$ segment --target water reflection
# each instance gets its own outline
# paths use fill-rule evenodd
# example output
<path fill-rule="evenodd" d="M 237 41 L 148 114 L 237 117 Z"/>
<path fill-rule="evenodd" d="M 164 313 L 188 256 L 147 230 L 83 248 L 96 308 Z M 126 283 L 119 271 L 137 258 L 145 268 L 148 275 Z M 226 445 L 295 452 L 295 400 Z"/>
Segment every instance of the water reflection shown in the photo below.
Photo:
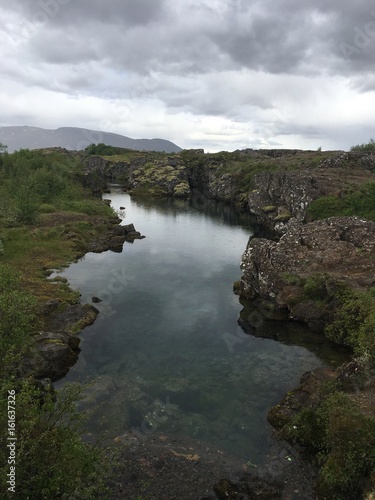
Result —
<path fill-rule="evenodd" d="M 132 222 L 147 238 L 130 245 L 126 244 L 122 253 L 87 254 L 80 262 L 73 264 L 62 274 L 80 291 L 85 302 L 95 295 L 104 301 L 97 306 L 102 311 L 96 322 L 81 333 L 81 358 L 63 382 L 84 380 L 88 377 L 94 381 L 81 405 L 94 411 L 89 430 L 95 434 L 107 429 L 111 438 L 125 441 L 134 430 L 145 435 L 159 429 L 169 435 L 186 434 L 224 448 L 254 463 L 261 462 L 269 448 L 271 429 L 266 420 L 267 410 L 297 384 L 302 373 L 320 366 L 322 362 L 318 355 L 324 346 L 310 348 L 296 340 L 290 345 L 269 339 L 246 335 L 237 323 L 242 307 L 232 290 L 233 284 L 240 276 L 240 259 L 249 238 L 251 223 L 246 214 L 236 214 L 230 207 L 195 199 L 191 201 L 133 199 L 112 185 L 110 197 L 114 208 L 125 207 L 123 224 Z M 263 328 L 285 330 L 292 340 L 296 332 L 287 325 L 267 324 Z"/>

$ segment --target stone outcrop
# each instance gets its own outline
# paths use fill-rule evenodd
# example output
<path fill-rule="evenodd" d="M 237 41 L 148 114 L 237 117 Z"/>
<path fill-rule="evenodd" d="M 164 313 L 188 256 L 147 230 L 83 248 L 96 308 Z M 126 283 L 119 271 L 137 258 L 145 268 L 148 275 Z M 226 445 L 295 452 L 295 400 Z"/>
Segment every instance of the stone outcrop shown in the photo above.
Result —
<path fill-rule="evenodd" d="M 300 386 L 288 393 L 279 404 L 271 408 L 267 417 L 269 422 L 275 429 L 280 430 L 291 422 L 293 418 L 299 414 L 303 408 L 315 408 L 322 400 L 322 389 L 325 383 L 338 379 L 338 373 L 328 368 L 322 367 L 306 373 L 300 378 Z"/>
<path fill-rule="evenodd" d="M 91 252 L 98 253 L 109 250 L 117 253 L 121 253 L 123 249 L 123 245 L 125 241 L 132 242 L 136 239 L 143 239 L 146 237 L 136 230 L 133 224 L 123 225 L 119 225 L 120 219 L 113 219 L 108 226 L 108 230 L 99 237 L 88 244 L 86 250 Z"/>
<path fill-rule="evenodd" d="M 59 380 L 67 374 L 71 366 L 75 364 L 78 359 L 78 355 L 80 351 L 79 346 L 80 341 L 78 337 L 72 336 L 65 332 L 43 332 L 35 337 L 35 344 L 29 357 L 24 359 L 19 370 L 21 376 L 27 377 L 31 375 L 36 379 L 43 379 L 47 378 L 53 381 Z"/>
<path fill-rule="evenodd" d="M 87 161 L 86 172 L 84 178 L 85 184 L 89 186 L 95 191 L 104 192 L 108 180 L 119 180 L 127 191 L 134 194 L 145 194 L 151 196 L 166 196 L 178 198 L 187 198 L 190 194 L 190 187 L 188 179 L 188 172 L 185 163 L 178 155 L 170 156 L 145 155 L 139 157 L 135 156 L 126 161 L 113 161 L 99 157 L 89 157 Z"/>
<path fill-rule="evenodd" d="M 242 259 L 241 268 L 243 272 L 240 294 L 245 298 L 250 300 L 258 298 L 270 301 L 278 308 L 287 308 L 290 317 L 295 318 L 319 329 L 323 326 L 325 317 L 329 312 L 309 297 L 304 297 L 304 287 L 307 277 L 319 275 L 325 275 L 323 295 L 333 298 L 336 292 L 335 283 L 342 283 L 354 289 L 364 290 L 375 284 L 375 264 L 373 257 L 375 250 L 375 222 L 363 220 L 357 217 L 333 217 L 324 220 L 303 224 L 295 224 L 289 228 L 278 242 L 262 238 L 251 238 Z"/>
<path fill-rule="evenodd" d="M 307 222 L 307 209 L 313 200 L 326 195 L 339 195 L 354 187 L 373 180 L 373 175 L 370 170 L 371 162 L 358 165 L 357 160 L 353 166 L 349 152 L 340 155 L 334 156 L 322 161 L 318 167 L 288 171 L 266 172 L 256 174 L 254 178 L 254 189 L 249 193 L 248 202 L 250 212 L 256 216 L 259 225 L 280 235 L 287 231 L 288 227 L 296 223 Z"/>
<path fill-rule="evenodd" d="M 56 301 L 58 303 L 54 306 L 55 310 L 50 310 L 48 315 L 45 321 L 48 327 L 48 330 L 52 332 L 74 335 L 78 333 L 84 328 L 92 324 L 95 320 L 99 312 L 95 307 L 89 304 L 75 304 L 64 307 L 62 303 L 61 311 L 59 307 L 60 303 Z"/>

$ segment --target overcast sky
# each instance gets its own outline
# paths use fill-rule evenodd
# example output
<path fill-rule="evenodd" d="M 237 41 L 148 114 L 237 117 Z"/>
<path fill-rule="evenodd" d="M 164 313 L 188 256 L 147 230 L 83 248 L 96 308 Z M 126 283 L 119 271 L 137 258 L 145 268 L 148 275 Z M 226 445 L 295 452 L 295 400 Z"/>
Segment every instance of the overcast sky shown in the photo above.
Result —
<path fill-rule="evenodd" d="M 135 138 L 162 138 L 171 140 L 183 148 L 203 148 L 208 151 L 260 148 L 346 149 L 375 137 L 375 2 L 371 0 L 0 0 L 0 40 L 1 64 L 0 95 L 0 125 L 27 125 L 51 128 L 74 126 L 119 133 Z"/>

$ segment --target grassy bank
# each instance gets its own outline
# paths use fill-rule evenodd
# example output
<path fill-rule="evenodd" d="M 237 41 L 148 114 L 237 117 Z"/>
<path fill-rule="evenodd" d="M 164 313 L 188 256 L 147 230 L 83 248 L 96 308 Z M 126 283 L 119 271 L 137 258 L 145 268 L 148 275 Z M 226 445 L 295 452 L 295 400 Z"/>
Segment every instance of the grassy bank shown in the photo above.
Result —
<path fill-rule="evenodd" d="M 74 385 L 56 393 L 48 384 L 19 377 L 18 370 L 22 359 L 28 356 L 34 335 L 43 329 L 44 318 L 41 312 L 44 302 L 58 298 L 62 306 L 79 302 L 79 294 L 72 291 L 64 281 L 48 280 L 50 270 L 64 266 L 84 253 L 88 243 L 104 232 L 114 214 L 110 208 L 100 200 L 92 197 L 91 191 L 82 185 L 82 162 L 80 156 L 52 150 L 38 151 L 21 150 L 15 153 L 0 155 L 0 353 L 2 361 L 0 369 L 1 399 L 1 457 L 0 478 L 2 498 L 62 498 L 65 494 L 70 498 L 94 498 L 105 492 L 104 479 L 109 470 L 102 449 L 85 444 L 80 438 L 84 423 L 82 415 L 77 412 L 75 403 L 81 392 Z M 12 431 L 16 434 L 15 451 L 8 446 Z M 14 467 L 14 483 L 11 475 Z"/>

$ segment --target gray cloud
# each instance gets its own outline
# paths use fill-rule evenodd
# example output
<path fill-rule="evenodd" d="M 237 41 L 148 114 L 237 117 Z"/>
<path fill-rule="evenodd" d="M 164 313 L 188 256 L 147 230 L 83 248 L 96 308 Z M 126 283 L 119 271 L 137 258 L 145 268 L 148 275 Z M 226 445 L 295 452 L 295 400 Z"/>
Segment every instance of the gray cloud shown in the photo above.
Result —
<path fill-rule="evenodd" d="M 12 81 L 28 89 L 56 93 L 69 99 L 84 97 L 111 101 L 114 107 L 122 106 L 132 113 L 137 105 L 144 120 L 147 105 L 166 114 L 199 117 L 204 124 L 206 117 L 217 117 L 242 127 L 246 120 L 254 120 L 254 127 L 244 133 L 262 133 L 268 120 L 267 134 L 291 136 L 313 138 L 318 125 L 309 122 L 319 116 L 310 100 L 332 104 L 338 125 L 342 119 L 336 99 L 350 99 L 365 95 L 371 105 L 375 86 L 375 6 L 372 0 L 304 0 L 254 0 L 250 2 L 243 0 L 107 0 L 0 0 L 0 12 L 4 27 L 0 32 L 3 82 L 0 86 L 0 96 L 5 100 L 12 96 Z M 28 112 L 16 109 L 13 116 L 29 116 Z M 364 106 L 357 121 L 366 120 Z M 328 126 L 333 142 L 339 140 Z M 366 124 L 361 124 L 361 131 L 366 130 Z M 123 126 L 119 113 L 119 126 Z"/>

